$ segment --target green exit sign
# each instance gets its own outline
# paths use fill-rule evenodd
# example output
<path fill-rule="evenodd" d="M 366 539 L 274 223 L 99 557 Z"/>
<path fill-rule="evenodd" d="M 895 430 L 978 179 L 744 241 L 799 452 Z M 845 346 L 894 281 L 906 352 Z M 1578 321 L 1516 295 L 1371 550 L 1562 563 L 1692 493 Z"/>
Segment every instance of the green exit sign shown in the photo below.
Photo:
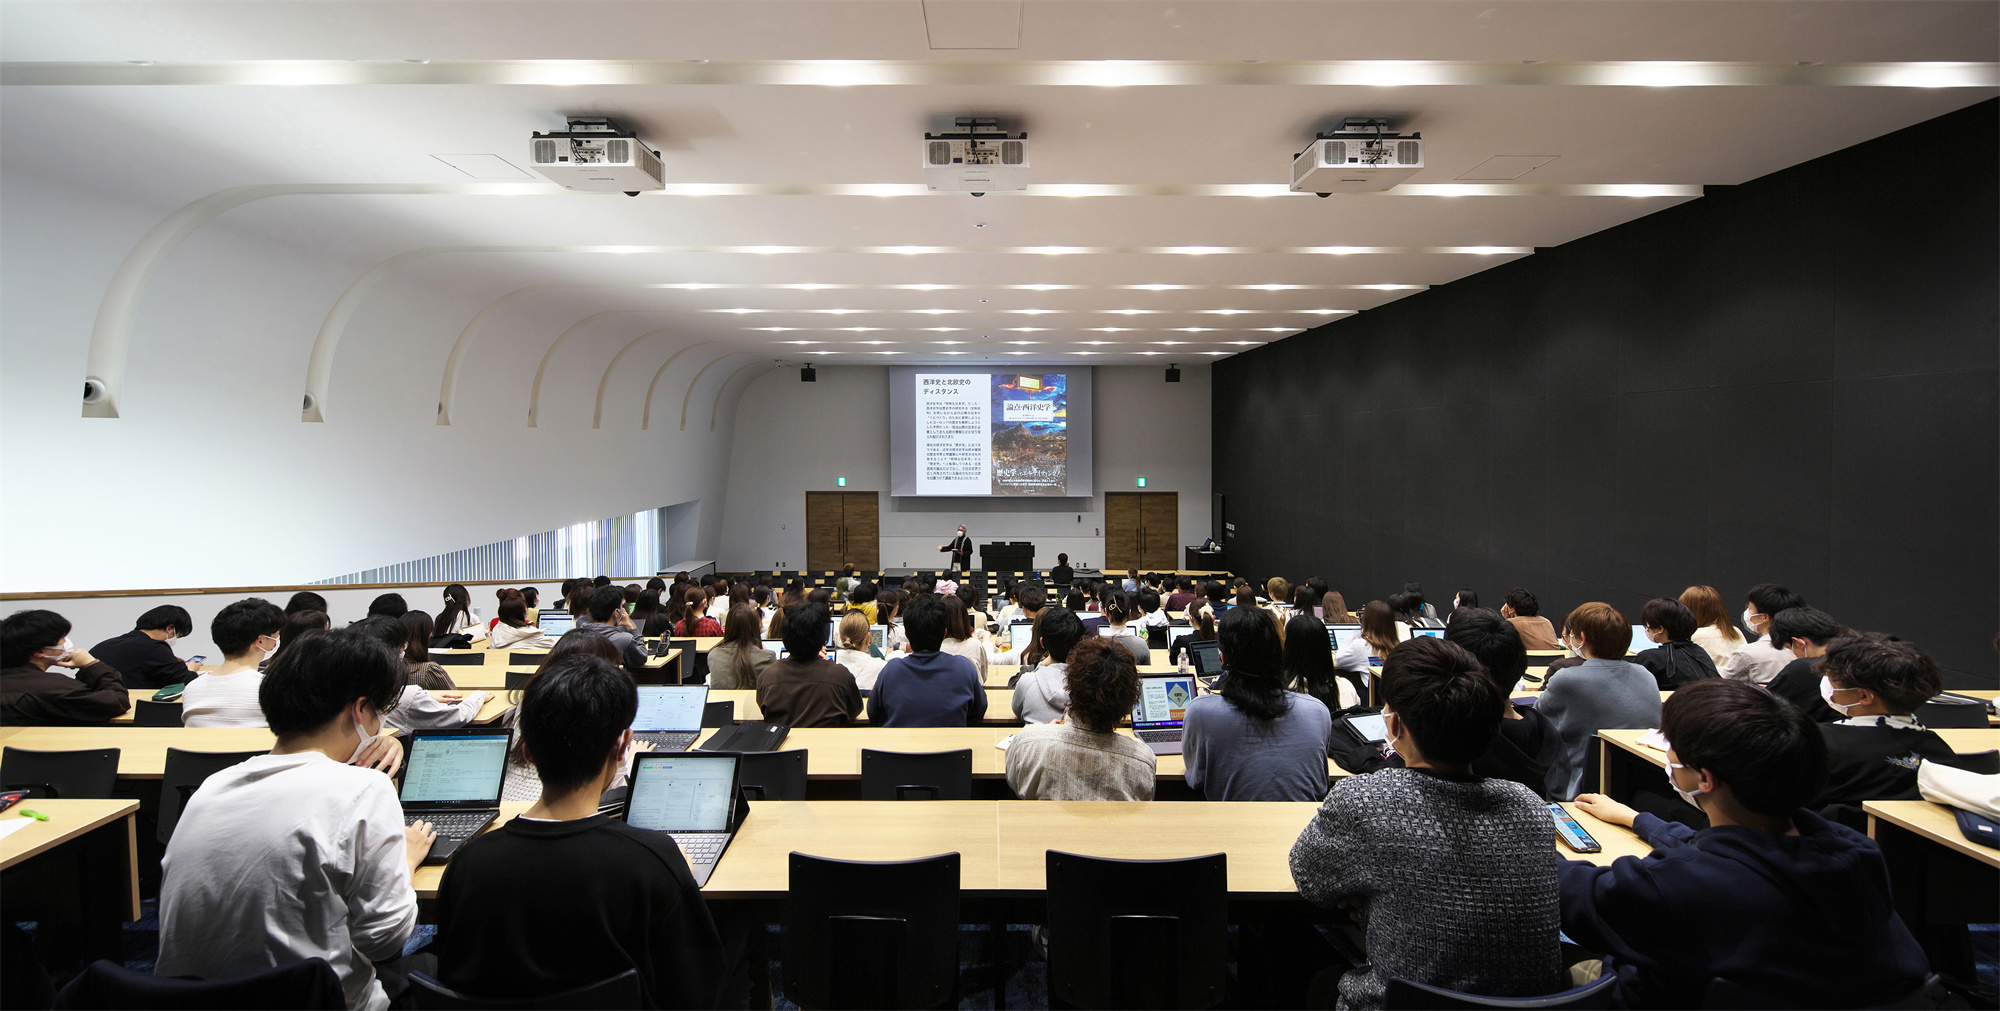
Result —
<path fill-rule="evenodd" d="M 837 487 L 847 487 L 847 478 L 843 476 L 836 478 Z"/>
<path fill-rule="evenodd" d="M 1147 478 L 1142 476 L 1136 478 L 1136 486 L 1143 489 L 1147 487 Z"/>

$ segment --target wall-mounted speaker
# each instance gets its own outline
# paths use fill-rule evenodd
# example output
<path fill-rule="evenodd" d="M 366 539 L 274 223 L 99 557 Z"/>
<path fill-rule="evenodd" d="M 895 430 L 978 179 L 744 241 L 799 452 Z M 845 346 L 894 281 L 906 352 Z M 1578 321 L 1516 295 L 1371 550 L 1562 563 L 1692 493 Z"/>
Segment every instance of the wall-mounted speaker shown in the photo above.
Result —
<path fill-rule="evenodd" d="M 816 382 L 816 371 L 814 367 L 810 365 L 801 366 L 800 373 L 800 381 L 807 383 Z"/>
<path fill-rule="evenodd" d="M 1169 365 L 1165 372 L 1165 382 L 1170 383 L 1179 383 L 1181 380 L 1181 372 L 1177 365 Z"/>

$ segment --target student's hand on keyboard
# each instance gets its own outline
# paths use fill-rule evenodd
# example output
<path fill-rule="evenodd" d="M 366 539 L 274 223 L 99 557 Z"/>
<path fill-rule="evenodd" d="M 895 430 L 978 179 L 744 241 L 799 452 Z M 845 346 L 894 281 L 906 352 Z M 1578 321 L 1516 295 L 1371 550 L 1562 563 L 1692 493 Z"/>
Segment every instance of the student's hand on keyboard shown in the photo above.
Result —
<path fill-rule="evenodd" d="M 1630 828 L 1633 824 L 1637 813 L 1633 808 L 1600 794 L 1587 793 L 1578 795 L 1575 799 L 1576 807 L 1603 822 Z"/>
<path fill-rule="evenodd" d="M 406 842 L 406 858 L 410 870 L 414 874 L 430 851 L 437 837 L 437 833 L 428 822 L 417 820 L 406 826 L 405 836 Z"/>
<path fill-rule="evenodd" d="M 403 747 L 396 737 L 386 736 L 377 736 L 358 757 L 349 763 L 366 768 L 375 768 L 393 777 L 399 769 L 403 759 Z"/>

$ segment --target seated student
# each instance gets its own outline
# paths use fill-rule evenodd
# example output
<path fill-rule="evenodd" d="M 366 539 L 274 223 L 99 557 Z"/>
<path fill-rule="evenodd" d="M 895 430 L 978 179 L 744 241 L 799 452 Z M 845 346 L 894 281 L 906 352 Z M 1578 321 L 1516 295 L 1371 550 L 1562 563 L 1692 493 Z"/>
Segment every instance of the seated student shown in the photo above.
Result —
<path fill-rule="evenodd" d="M 1526 649 L 1548 651 L 1562 648 L 1552 623 L 1539 614 L 1539 602 L 1533 594 L 1523 588 L 1514 587 L 1505 594 L 1499 614 L 1516 627 Z"/>
<path fill-rule="evenodd" d="M 1012 707 L 1015 715 L 1030 724 L 1052 723 L 1062 719 L 1071 702 L 1068 692 L 1066 664 L 1069 654 L 1084 637 L 1084 628 L 1079 618 L 1066 608 L 1054 607 L 1040 610 L 1035 628 L 1035 646 L 1047 660 L 1042 666 L 1022 671 L 1013 685 Z"/>
<path fill-rule="evenodd" d="M 1068 554 L 1059 552 L 1056 565 L 1049 570 L 1049 582 L 1057 586 L 1068 587 L 1074 583 L 1074 570 L 1069 564 Z"/>
<path fill-rule="evenodd" d="M 1694 643 L 1704 648 L 1718 669 L 1744 642 L 1743 636 L 1730 620 L 1720 594 L 1712 587 L 1704 585 L 1693 585 L 1686 588 L 1678 598 L 1693 614 L 1697 627 L 1691 638 Z"/>
<path fill-rule="evenodd" d="M 478 632 L 480 623 L 473 608 L 469 590 L 461 584 L 454 583 L 445 587 L 442 592 L 443 606 L 433 622 L 436 633 L 440 635 Z"/>
<path fill-rule="evenodd" d="M 409 609 L 406 600 L 398 593 L 390 592 L 379 595 L 370 602 L 365 617 L 380 616 L 399 618 Z"/>
<path fill-rule="evenodd" d="M 1039 657 L 1032 661 L 1025 654 L 1035 649 L 1031 639 L 1026 649 L 1016 650 L 1012 647 L 1010 627 L 1013 620 L 1024 619 L 1032 622 L 1049 607 L 1046 590 L 1038 583 L 1024 582 L 1017 586 L 1009 604 L 1001 612 L 997 623 L 1001 632 L 991 641 L 988 657 L 988 666 L 999 665 L 1026 666 L 1030 663 L 1039 661 Z"/>
<path fill-rule="evenodd" d="M 1678 600 L 1670 598 L 1653 598 L 1642 607 L 1641 623 L 1646 629 L 1648 639 L 1658 645 L 1637 653 L 1632 659 L 1652 673 L 1660 690 L 1672 691 L 1692 682 L 1720 676 L 1706 650 L 1692 641 L 1696 622 L 1691 611 Z"/>
<path fill-rule="evenodd" d="M 1102 606 L 1106 621 L 1100 634 L 1117 640 L 1131 652 L 1137 664 L 1146 666 L 1152 662 L 1144 628 L 1131 623 L 1140 615 L 1129 594 L 1123 591 L 1111 590 L 1104 594 Z"/>
<path fill-rule="evenodd" d="M 1380 600 L 1367 602 L 1360 616 L 1360 634 L 1354 636 L 1334 654 L 1334 663 L 1339 670 L 1357 675 L 1365 679 L 1371 674 L 1373 660 L 1386 660 L 1407 634 L 1399 629 L 1388 604 Z"/>
<path fill-rule="evenodd" d="M 637 969 L 646 1007 L 685 1008 L 720 1006 L 726 956 L 722 939 L 679 849 L 668 834 L 639 829 L 599 813 L 599 797 L 620 776 L 638 703 L 634 682 L 612 662 L 587 654 L 569 656 L 540 671 L 526 690 L 519 728 L 520 749 L 531 759 L 541 783 L 540 798 L 525 813 L 464 844 L 447 866 L 437 893 L 439 982 L 464 993 L 515 1000 L 535 1000 Z"/>
<path fill-rule="evenodd" d="M 430 849 L 436 835 L 424 821 L 405 828 L 394 782 L 384 774 L 346 764 L 381 733 L 382 717 L 404 688 L 404 664 L 365 633 L 342 630 L 308 635 L 265 674 L 259 703 L 278 742 L 272 751 L 211 775 L 187 802 L 162 862 L 157 974 L 221 978 L 245 976 L 312 957 L 327 959 L 341 979 L 348 1008 L 383 1011 L 391 999 L 377 979 L 375 964 L 397 958 L 417 923 L 418 904 L 410 877 Z"/>
<path fill-rule="evenodd" d="M 430 651 L 436 626 L 427 612 L 413 609 L 406 612 L 400 619 L 405 631 L 405 641 L 397 647 L 409 666 L 409 680 L 413 684 L 429 690 L 447 691 L 456 689 L 456 685 L 443 665 L 431 659 Z"/>
<path fill-rule="evenodd" d="M 1531 997 L 1568 989 L 1561 976 L 1556 852 L 1553 827 L 1544 802 L 1518 782 L 1479 776 L 1472 764 L 1496 733 L 1507 698 L 1471 654 L 1447 641 L 1424 637 L 1399 647 L 1385 664 L 1380 683 L 1389 738 L 1405 767 L 1339 780 L 1291 850 L 1290 867 L 1301 896 L 1323 907 L 1346 906 L 1364 924 L 1368 964 L 1339 979 L 1340 1008 L 1380 1008 L 1390 975 L 1487 997 Z"/>
<path fill-rule="evenodd" d="M 1777 612 L 1766 626 L 1768 632 L 1764 641 L 1793 659 L 1763 686 L 1772 692 L 1786 698 L 1815 722 L 1830 723 L 1840 719 L 1839 713 L 1827 705 L 1822 695 L 1820 660 L 1829 644 L 1847 630 L 1828 614 L 1808 605 Z"/>
<path fill-rule="evenodd" d="M 1614 1007 L 1700 1008 L 1709 981 L 1720 977 L 1791 1007 L 1887 1007 L 1917 988 L 1928 974 L 1928 958 L 1894 911 L 1884 859 L 1873 840 L 1804 809 L 1823 789 L 1828 762 L 1822 733 L 1794 707 L 1737 680 L 1709 679 L 1679 690 L 1667 701 L 1660 730 L 1671 743 L 1666 774 L 1674 790 L 1705 813 L 1711 827 L 1699 832 L 1590 793 L 1577 798 L 1578 807 L 1611 824 L 1629 826 L 1655 850 L 1645 858 L 1621 857 L 1606 866 L 1565 859 L 1560 870 L 1563 931 L 1579 945 L 1605 953 L 1604 972 L 1617 974 Z"/>
<path fill-rule="evenodd" d="M 553 648 L 557 639 L 527 620 L 527 605 L 525 594 L 502 599 L 497 606 L 497 620 L 490 630 L 488 646 L 493 649 L 537 650 Z"/>
<path fill-rule="evenodd" d="M 839 647 L 834 657 L 835 661 L 847 669 L 854 678 L 858 691 L 870 692 L 886 660 L 878 655 L 872 644 L 872 630 L 865 615 L 851 608 L 841 619 L 837 633 Z"/>
<path fill-rule="evenodd" d="M 72 625 L 58 613 L 46 610 L 21 610 L 9 615 L 0 625 L 0 724 L 11 726 L 62 726 L 103 724 L 132 708 L 119 671 L 82 648 L 74 648 L 67 638 Z M 48 670 L 52 665 L 74 669 L 74 677 Z"/>
<path fill-rule="evenodd" d="M 660 591 L 651 589 L 642 589 L 636 601 L 629 610 L 629 614 L 635 627 L 639 628 L 642 637 L 656 637 L 667 625 L 660 600 Z M 649 635 L 646 629 L 652 629 Z"/>
<path fill-rule="evenodd" d="M 759 612 L 753 605 L 747 605 L 731 610 L 727 616 L 723 640 L 708 653 L 708 683 L 711 688 L 751 690 L 758 688 L 760 674 L 777 659 L 776 653 L 763 647 L 764 630 L 759 627 Z M 780 638 L 789 622 L 789 616 L 805 606 L 800 605 L 778 615 Z M 824 625 L 818 642 L 824 643 Z"/>
<path fill-rule="evenodd" d="M 1319 601 L 1324 615 L 1323 620 L 1330 624 L 1350 624 L 1359 622 L 1358 616 L 1348 610 L 1343 597 L 1339 592 L 1330 590 L 1321 594 Z"/>
<path fill-rule="evenodd" d="M 1171 616 L 1183 614 L 1189 605 L 1197 596 L 1194 590 L 1195 582 L 1192 576 L 1182 576 L 1175 580 L 1174 592 L 1168 596 L 1165 602 L 1165 608 Z"/>
<path fill-rule="evenodd" d="M 91 655 L 119 670 L 128 687 L 158 689 L 174 684 L 184 684 L 201 667 L 198 662 L 177 657 L 167 643 L 173 639 L 186 637 L 192 630 L 191 617 L 185 609 L 176 605 L 162 605 L 148 610 L 138 618 L 133 629 L 115 637 L 100 642 L 90 649 Z"/>
<path fill-rule="evenodd" d="M 628 672 L 638 672 L 646 667 L 648 656 L 645 645 L 641 642 L 625 608 L 623 591 L 620 587 L 605 585 L 590 591 L 587 603 L 587 617 L 578 619 L 575 627 L 589 629 L 603 636 L 619 649 Z"/>
<path fill-rule="evenodd" d="M 1337 672 L 1325 624 L 1308 610 L 1291 618 L 1287 624 L 1283 642 L 1283 681 L 1289 689 L 1307 694 L 1319 700 L 1332 712 L 1360 706 L 1360 688 Z"/>
<path fill-rule="evenodd" d="M 1804 598 L 1779 584 L 1765 583 L 1751 588 L 1746 595 L 1746 608 L 1742 615 L 1745 627 L 1753 634 L 1763 638 L 1748 642 L 1735 650 L 1718 669 L 1722 677 L 1762 684 L 1770 682 L 1796 658 L 1781 645 L 1772 643 L 1768 633 L 1772 618 L 1783 610 L 1807 606 Z"/>
<path fill-rule="evenodd" d="M 1201 695 L 1190 701 L 1185 711 L 1183 740 L 1186 784 L 1215 801 L 1316 801 L 1324 798 L 1328 788 L 1327 758 L 1332 728 L 1331 712 L 1316 697 L 1284 690 L 1283 653 L 1271 614 L 1255 607 L 1236 607 L 1225 613 L 1219 628 L 1219 650 L 1226 672 L 1219 694 Z"/>
<path fill-rule="evenodd" d="M 1559 800 L 1571 798 L 1582 790 L 1585 764 L 1596 733 L 1601 729 L 1657 727 L 1660 719 L 1661 705 L 1656 680 L 1644 667 L 1623 660 L 1631 641 L 1630 624 L 1622 613 L 1602 602 L 1590 602 L 1576 608 L 1566 620 L 1565 644 L 1585 660 L 1551 678 L 1535 706 L 1552 724 L 1562 743 L 1547 776 L 1548 797 Z"/>
<path fill-rule="evenodd" d="M 414 671 L 419 665 L 410 660 L 414 639 L 407 621 L 409 615 L 423 612 L 411 611 L 400 621 L 380 616 L 365 619 L 348 627 L 377 640 L 402 663 L 407 673 L 405 686 L 399 694 L 398 702 L 384 717 L 385 725 L 406 732 L 419 729 L 449 729 L 467 726 L 473 721 L 488 696 L 483 690 L 466 693 L 431 687 L 437 683 L 417 681 Z M 427 652 L 419 652 L 424 664 L 431 664 Z"/>
<path fill-rule="evenodd" d="M 1825 788 L 1810 805 L 1816 809 L 1835 804 L 1858 804 L 1870 800 L 1919 800 L 1918 767 L 1925 761 L 1958 768 L 1961 761 L 1950 745 L 1923 725 L 1915 714 L 1923 703 L 1943 690 L 1940 670 L 1934 659 L 1918 645 L 1880 632 L 1847 631 L 1827 644 L 1820 664 L 1822 700 L 1839 714 L 1838 722 L 1819 724 L 1828 751 L 1829 773 Z"/>
<path fill-rule="evenodd" d="M 211 623 L 211 640 L 224 655 L 218 668 L 188 681 L 181 697 L 181 719 L 184 726 L 199 728 L 268 726 L 258 698 L 265 677 L 258 666 L 278 651 L 286 618 L 278 607 L 263 599 L 252 597 L 223 606 Z"/>
<path fill-rule="evenodd" d="M 1169 632 L 1173 637 L 1169 644 L 1168 663 L 1179 665 L 1190 643 L 1211 642 L 1216 640 L 1215 619 L 1210 611 L 1199 611 L 1189 625 L 1189 630 L 1183 633 Z"/>
<path fill-rule="evenodd" d="M 810 603 L 794 609 L 786 618 L 783 637 L 788 657 L 771 662 L 756 678 L 756 699 L 765 720 L 793 727 L 849 727 L 863 711 L 864 703 L 856 680 L 846 667 L 825 656 L 825 632 L 829 619 L 823 606 Z M 737 611 L 754 613 L 754 608 L 745 606 Z"/>
<path fill-rule="evenodd" d="M 311 591 L 298 591 L 293 594 L 283 609 L 288 619 L 297 614 L 306 611 L 329 612 L 328 603 L 322 595 Z"/>
<path fill-rule="evenodd" d="M 278 635 L 279 647 L 267 656 L 259 669 L 266 668 L 280 657 L 288 646 L 309 632 L 325 631 L 331 628 L 331 619 L 325 612 L 314 610 L 304 610 L 287 615 L 285 625 Z"/>
<path fill-rule="evenodd" d="M 1162 606 L 1161 596 L 1157 590 L 1148 588 L 1142 590 L 1136 599 L 1139 615 L 1131 623 L 1144 634 L 1149 634 L 1152 629 L 1164 629 L 1169 625 L 1170 621 Z"/>
<path fill-rule="evenodd" d="M 1112 639 L 1092 636 L 1078 641 L 1065 651 L 1066 662 L 1051 665 L 1060 670 L 1068 708 L 1063 721 L 1033 723 L 1015 735 L 1006 755 L 1007 784 L 1023 800 L 1110 800 L 1133 801 L 1153 799 L 1156 779 L 1156 759 L 1150 748 L 1133 738 L 1115 733 L 1121 721 L 1129 715 L 1138 698 L 1138 672 L 1130 653 Z M 1068 626 L 1081 627 L 1074 616 L 1065 611 Z"/>
<path fill-rule="evenodd" d="M 984 685 L 970 660 L 940 650 L 945 631 L 944 605 L 932 594 L 920 594 L 909 601 L 904 619 L 911 652 L 890 658 L 878 676 L 867 709 L 870 723 L 884 727 L 966 726 L 983 719 L 988 701 Z"/>
<path fill-rule="evenodd" d="M 724 634 L 720 622 L 706 615 L 708 596 L 703 590 L 691 587 L 685 591 L 682 598 L 683 608 L 672 629 L 671 635 L 676 638 L 720 637 Z"/>
<path fill-rule="evenodd" d="M 963 599 L 954 592 L 940 597 L 946 620 L 946 635 L 940 646 L 943 651 L 965 657 L 972 662 L 983 682 L 988 668 L 988 647 L 983 630 L 973 624 Z"/>

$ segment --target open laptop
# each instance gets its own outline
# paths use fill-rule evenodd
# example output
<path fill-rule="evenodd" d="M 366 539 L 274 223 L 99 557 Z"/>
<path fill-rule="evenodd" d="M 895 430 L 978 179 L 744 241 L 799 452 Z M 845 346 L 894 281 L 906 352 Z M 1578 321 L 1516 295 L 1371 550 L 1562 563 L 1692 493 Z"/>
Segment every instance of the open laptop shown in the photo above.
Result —
<path fill-rule="evenodd" d="M 512 731 L 481 729 L 421 730 L 412 734 L 400 797 L 406 826 L 420 819 L 431 824 L 438 834 L 424 864 L 445 863 L 457 848 L 497 818 Z"/>
<path fill-rule="evenodd" d="M 634 740 L 651 743 L 660 751 L 682 752 L 691 749 L 702 732 L 702 721 L 708 690 L 706 685 L 642 685 L 637 688 L 638 708 L 631 726 Z"/>
<path fill-rule="evenodd" d="M 732 753 L 703 753 L 662 755 L 642 753 L 635 758 L 623 815 L 624 822 L 634 827 L 669 833 L 682 850 L 697 887 L 705 885 L 738 828 L 739 755 Z"/>
<path fill-rule="evenodd" d="M 762 639 L 761 643 L 762 647 L 772 652 L 777 658 L 782 659 L 786 658 L 788 654 L 782 639 Z"/>
<path fill-rule="evenodd" d="M 1361 628 L 1360 624 L 1338 623 L 1327 624 L 1331 648 L 1337 651 L 1343 648 L 1353 639 L 1361 634 Z"/>
<path fill-rule="evenodd" d="M 1091 613 L 1077 612 L 1076 615 L 1082 623 L 1085 637 L 1100 635 L 1107 620 L 1102 613 Z"/>
<path fill-rule="evenodd" d="M 1186 674 L 1141 675 L 1139 698 L 1131 714 L 1135 736 L 1157 754 L 1181 754 L 1183 749 L 1183 732 L 1185 712 L 1196 693 L 1195 680 Z"/>
<path fill-rule="evenodd" d="M 1031 646 L 1033 641 L 1033 627 L 1034 623 L 1032 619 L 1015 619 L 1010 622 L 1008 631 L 1009 635 L 1009 650 L 1017 652 Z"/>
<path fill-rule="evenodd" d="M 1206 679 L 1215 677 L 1223 673 L 1223 665 L 1219 649 L 1219 642 L 1214 640 L 1199 642 L 1191 642 L 1186 645 L 1185 650 L 1190 659 L 1194 673 Z"/>
<path fill-rule="evenodd" d="M 1634 654 L 1653 648 L 1657 645 L 1648 638 L 1645 624 L 1633 624 L 1633 634 L 1628 652 Z"/>
<path fill-rule="evenodd" d="M 1439 628 L 1424 628 L 1412 627 L 1410 630 L 1410 638 L 1413 640 L 1418 637 L 1444 638 L 1445 629 Z"/>
<path fill-rule="evenodd" d="M 539 627 L 551 636 L 558 637 L 574 628 L 574 618 L 568 612 L 551 609 L 543 609 L 539 618 Z"/>

